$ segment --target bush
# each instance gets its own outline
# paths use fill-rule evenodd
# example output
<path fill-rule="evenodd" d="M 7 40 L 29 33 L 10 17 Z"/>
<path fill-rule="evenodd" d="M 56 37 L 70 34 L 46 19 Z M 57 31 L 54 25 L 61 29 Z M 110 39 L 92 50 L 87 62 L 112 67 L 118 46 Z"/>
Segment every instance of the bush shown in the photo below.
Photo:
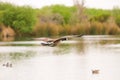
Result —
<path fill-rule="evenodd" d="M 85 12 L 88 16 L 89 15 L 90 22 L 91 21 L 97 21 L 102 22 L 106 22 L 111 15 L 110 13 L 112 13 L 108 10 L 96 9 L 86 9 Z"/>
<path fill-rule="evenodd" d="M 116 7 L 115 7 L 112 12 L 113 12 L 113 15 L 115 19 L 116 24 L 120 27 L 120 8 Z"/>
<path fill-rule="evenodd" d="M 12 7 L 6 9 L 5 7 L 4 9 L 4 13 L 2 17 L 1 22 L 7 26 L 10 26 L 14 29 L 16 29 L 14 30 L 21 34 L 22 33 L 31 33 L 32 32 L 32 28 L 35 23 L 35 17 L 36 19 L 34 11 L 31 7 L 26 6 L 20 7 L 16 6 L 12 6 Z"/>
<path fill-rule="evenodd" d="M 64 24 L 70 23 L 69 22 L 69 21 L 71 17 L 76 10 L 76 8 L 74 7 L 69 7 L 62 5 L 51 5 L 53 6 L 48 6 L 44 7 L 38 11 L 37 10 L 38 14 L 39 15 L 43 15 L 48 16 L 56 14 L 58 14 L 63 17 L 64 20 L 61 21 L 65 21 L 61 24 L 65 23 Z"/>

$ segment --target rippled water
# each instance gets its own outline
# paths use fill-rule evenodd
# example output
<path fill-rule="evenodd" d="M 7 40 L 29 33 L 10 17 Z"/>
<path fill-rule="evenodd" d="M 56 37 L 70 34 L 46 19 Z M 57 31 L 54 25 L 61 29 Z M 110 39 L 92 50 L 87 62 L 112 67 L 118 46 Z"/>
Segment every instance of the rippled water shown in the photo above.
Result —
<path fill-rule="evenodd" d="M 109 35 L 104 36 L 100 35 L 102 36 L 83 36 L 83 37 L 70 40 L 61 42 L 58 46 L 54 47 L 45 46 L 41 46 L 41 41 L 13 41 L 7 42 L 1 41 L 0 44 L 0 80 L 120 80 L 120 75 L 119 77 L 120 71 L 120 36 L 107 36 Z M 99 72 L 95 74 L 91 73 L 95 70 L 99 70 Z"/>

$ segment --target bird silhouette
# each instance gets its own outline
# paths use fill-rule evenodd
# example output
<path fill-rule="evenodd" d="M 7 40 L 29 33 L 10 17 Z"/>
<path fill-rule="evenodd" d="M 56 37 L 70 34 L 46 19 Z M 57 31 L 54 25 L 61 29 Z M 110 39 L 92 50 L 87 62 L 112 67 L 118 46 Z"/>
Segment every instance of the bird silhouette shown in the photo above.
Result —
<path fill-rule="evenodd" d="M 61 37 L 56 39 L 46 38 L 34 38 L 34 40 L 44 41 L 40 44 L 43 46 L 49 46 L 53 47 L 59 45 L 57 44 L 61 42 L 59 41 L 63 41 L 68 40 L 75 37 L 82 37 L 84 35 L 82 34 L 78 35 L 73 35 Z"/>
<path fill-rule="evenodd" d="M 52 47 L 57 46 L 60 41 L 63 41 L 68 39 L 65 37 L 62 38 L 55 39 L 51 39 L 45 42 L 41 43 L 41 45 L 46 46 L 51 46 Z"/>

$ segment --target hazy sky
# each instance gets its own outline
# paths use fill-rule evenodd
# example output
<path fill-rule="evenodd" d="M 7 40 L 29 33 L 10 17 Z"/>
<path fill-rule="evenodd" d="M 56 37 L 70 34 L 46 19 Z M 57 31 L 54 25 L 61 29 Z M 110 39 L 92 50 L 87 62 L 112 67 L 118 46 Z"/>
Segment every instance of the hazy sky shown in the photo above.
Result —
<path fill-rule="evenodd" d="M 40 8 L 47 5 L 58 4 L 63 4 L 68 6 L 72 6 L 73 4 L 73 0 L 0 0 L 0 1 L 13 3 L 19 5 L 29 5 L 36 8 Z M 110 9 L 111 9 L 115 6 L 119 6 L 120 8 L 120 0 L 85 0 L 85 5 L 86 7 L 95 8 Z"/>

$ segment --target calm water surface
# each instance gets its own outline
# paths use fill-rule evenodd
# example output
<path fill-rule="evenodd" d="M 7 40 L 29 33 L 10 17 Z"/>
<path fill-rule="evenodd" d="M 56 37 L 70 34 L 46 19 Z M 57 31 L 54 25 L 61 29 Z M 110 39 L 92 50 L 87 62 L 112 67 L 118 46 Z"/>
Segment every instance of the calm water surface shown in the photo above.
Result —
<path fill-rule="evenodd" d="M 120 36 L 104 36 L 100 35 L 102 36 L 83 36 L 82 38 L 74 39 L 68 41 L 64 41 L 59 44 L 58 46 L 54 47 L 42 46 L 40 45 L 41 41 L 35 41 L 31 40 L 31 41 L 26 40 L 24 41 L 12 41 L 8 42 L 4 41 L 0 41 L 0 80 L 120 80 Z M 99 70 L 99 74 L 92 74 L 92 70 Z M 12 64 L 12 66 L 8 65 Z"/>

